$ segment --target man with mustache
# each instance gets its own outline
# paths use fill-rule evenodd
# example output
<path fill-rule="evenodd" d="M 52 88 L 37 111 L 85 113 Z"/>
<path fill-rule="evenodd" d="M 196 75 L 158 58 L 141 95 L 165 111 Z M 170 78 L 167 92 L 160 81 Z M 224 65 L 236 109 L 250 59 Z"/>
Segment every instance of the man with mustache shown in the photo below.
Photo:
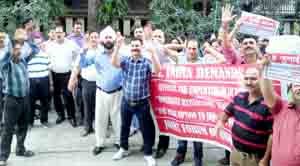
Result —
<path fill-rule="evenodd" d="M 222 22 L 220 32 L 221 30 L 222 49 L 222 53 L 224 56 L 226 60 L 226 64 L 254 64 L 258 62 L 260 53 L 255 38 L 249 36 L 245 36 L 241 43 L 240 48 L 240 50 L 236 50 L 234 46 L 234 39 L 233 41 L 234 32 L 238 31 L 239 28 L 241 24 L 241 20 L 237 20 L 233 33 L 229 33 L 229 26 L 230 22 L 232 22 L 236 16 L 237 15 L 232 15 L 233 7 L 229 5 L 226 5 L 226 6 L 222 8 Z M 230 153 L 229 151 L 225 151 L 225 157 L 219 160 L 219 163 L 223 165 L 229 165 L 230 159 Z"/>
<path fill-rule="evenodd" d="M 288 102 L 286 102 L 277 95 L 274 90 L 271 80 L 264 78 L 261 82 L 261 88 L 263 96 L 264 96 L 266 105 L 270 108 L 269 111 L 273 114 L 274 120 L 272 139 L 270 143 L 272 146 L 272 150 L 271 157 L 272 155 L 271 166 L 300 166 L 300 147 L 299 143 L 300 137 L 300 83 L 291 83 L 288 87 Z M 263 68 L 269 64 L 269 60 L 265 59 L 262 62 Z"/>
<path fill-rule="evenodd" d="M 255 38 L 251 36 L 245 36 L 242 41 L 241 43 L 240 50 L 235 50 L 233 43 L 232 34 L 229 34 L 229 25 L 231 21 L 235 18 L 235 15 L 232 15 L 233 7 L 229 6 L 231 5 L 227 5 L 223 8 L 222 13 L 222 24 L 221 28 L 222 32 L 222 47 L 223 45 L 222 53 L 224 54 L 228 64 L 249 64 L 249 62 L 247 62 L 247 57 L 245 54 L 245 50 L 248 49 L 252 49 L 257 50 L 258 54 L 259 53 L 259 49 Z M 237 27 L 238 29 L 241 24 L 241 20 L 237 20 Z"/>
<path fill-rule="evenodd" d="M 112 57 L 111 62 L 115 67 L 121 68 L 123 76 L 123 95 L 121 107 L 121 140 L 120 149 L 113 157 L 114 160 L 118 160 L 129 155 L 128 148 L 129 150 L 128 139 L 130 131 L 130 127 L 133 115 L 137 116 L 142 134 L 144 143 L 144 159 L 146 160 L 147 166 L 155 166 L 156 162 L 152 155 L 152 148 L 155 142 L 155 128 L 150 109 L 150 103 L 149 99 L 150 95 L 150 81 L 152 72 L 158 73 L 160 69 L 160 63 L 153 49 L 148 50 L 150 54 L 150 60 L 144 57 L 145 52 L 142 51 L 143 45 L 142 40 L 134 38 L 131 42 L 131 55 L 129 56 L 119 57 L 119 51 L 122 45 L 124 39 L 119 33 L 117 41 L 116 49 Z"/>
<path fill-rule="evenodd" d="M 246 92 L 242 92 L 235 96 L 234 97 L 232 102 L 226 107 L 224 111 L 221 115 L 216 125 L 216 131 L 224 127 L 230 117 L 234 118 L 234 123 L 232 129 L 232 139 L 234 148 L 233 149 L 230 156 L 230 162 L 232 166 L 258 166 L 260 160 L 264 159 L 266 154 L 268 155 L 267 145 L 269 137 L 272 132 L 273 117 L 269 111 L 269 107 L 264 104 L 264 99 L 262 93 L 260 89 L 259 78 L 259 71 L 253 67 L 249 67 L 243 74 L 243 78 L 242 82 L 245 87 Z"/>
<path fill-rule="evenodd" d="M 95 119 L 95 127 L 96 145 L 93 150 L 93 154 L 97 155 L 105 149 L 105 145 L 107 129 L 109 118 L 111 121 L 113 129 L 114 141 L 114 145 L 118 150 L 119 148 L 121 120 L 120 119 L 120 107 L 122 92 L 122 87 L 121 83 L 122 77 L 121 70 L 117 68 L 111 64 L 112 54 L 114 50 L 114 46 L 116 37 L 115 31 L 109 26 L 101 31 L 100 36 L 100 40 L 102 41 L 103 47 L 97 49 L 94 56 L 89 57 L 85 55 L 87 53 L 82 54 L 81 57 L 80 67 L 85 68 L 93 64 L 95 65 L 96 69 L 96 84 L 97 88 L 96 93 Z M 97 47 L 96 43 L 93 43 L 94 47 Z"/>

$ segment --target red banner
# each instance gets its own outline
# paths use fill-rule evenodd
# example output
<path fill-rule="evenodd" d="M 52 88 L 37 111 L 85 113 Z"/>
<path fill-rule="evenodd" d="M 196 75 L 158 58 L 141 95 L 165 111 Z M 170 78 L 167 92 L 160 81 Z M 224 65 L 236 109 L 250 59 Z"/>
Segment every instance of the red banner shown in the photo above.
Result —
<path fill-rule="evenodd" d="M 159 74 L 151 80 L 151 99 L 152 105 L 158 126 L 162 134 L 174 136 L 180 139 L 201 141 L 211 143 L 225 148 L 230 150 L 232 145 L 231 134 L 230 128 L 234 121 L 231 118 L 225 129 L 216 134 L 214 130 L 215 125 L 218 119 L 218 116 L 230 102 L 232 97 L 242 90 L 241 83 L 242 74 L 246 69 L 256 67 L 254 66 L 242 65 L 238 66 L 226 65 L 165 65 Z"/>

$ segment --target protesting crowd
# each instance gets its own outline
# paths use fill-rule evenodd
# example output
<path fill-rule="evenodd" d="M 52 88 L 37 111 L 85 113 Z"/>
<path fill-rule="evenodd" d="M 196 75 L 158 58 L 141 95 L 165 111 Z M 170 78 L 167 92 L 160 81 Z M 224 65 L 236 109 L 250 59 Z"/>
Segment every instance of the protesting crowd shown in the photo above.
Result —
<path fill-rule="evenodd" d="M 110 126 L 112 134 L 109 139 L 113 140 L 116 153 L 112 156 L 112 160 L 121 160 L 130 154 L 129 145 L 129 137 L 140 131 L 143 139 L 141 150 L 144 154 L 144 160 L 148 166 L 160 165 L 155 159 L 164 157 L 169 147 L 170 137 L 158 129 L 157 124 L 158 119 L 155 115 L 156 108 L 152 106 L 153 90 L 151 80 L 163 70 L 165 66 L 171 65 L 175 66 L 196 64 L 195 66 L 219 65 L 232 66 L 256 66 L 245 69 L 240 78 L 242 85 L 241 91 L 233 96 L 231 102 L 227 104 L 223 111 L 218 113 L 218 117 L 213 126 L 216 135 L 227 127 L 230 119 L 234 121 L 230 129 L 232 146 L 230 151 L 224 149 L 224 158 L 217 161 L 222 165 L 243 166 L 300 166 L 300 146 L 297 142 L 300 137 L 300 81 L 288 83 L 287 88 L 287 100 L 283 99 L 274 88 L 274 82 L 263 74 L 267 67 L 273 63 L 271 56 L 266 50 L 269 44 L 269 38 L 257 37 L 255 32 L 251 35 L 246 35 L 241 39 L 237 39 L 237 33 L 245 21 L 241 18 L 235 21 L 231 6 L 227 5 L 222 9 L 221 26 L 218 33 L 210 35 L 202 45 L 196 38 L 179 36 L 173 39 L 166 39 L 163 30 L 154 28 L 150 21 L 134 29 L 134 36 L 130 39 L 125 39 L 120 32 L 116 32 L 109 26 L 99 32 L 95 30 L 84 33 L 80 22 L 74 22 L 72 34 L 65 35 L 64 26 L 58 25 L 49 31 L 47 41 L 42 33 L 34 29 L 34 21 L 30 18 L 25 20 L 22 26 L 11 36 L 4 32 L 0 32 L 0 58 L 1 120 L 0 166 L 5 166 L 10 155 L 13 135 L 16 134 L 16 155 L 26 157 L 36 155 L 24 145 L 28 129 L 34 127 L 34 121 L 38 117 L 42 126 L 46 129 L 50 127 L 48 117 L 52 101 L 57 114 L 56 125 L 60 124 L 67 120 L 73 128 L 83 124 L 84 129 L 80 135 L 85 137 L 91 134 L 95 135 L 96 141 L 92 153 L 97 156 L 108 146 L 106 142 Z M 190 139 L 178 138 L 176 154 L 169 165 L 178 166 L 184 163 Z M 203 140 L 192 140 L 193 166 L 203 166 Z M 230 29 L 230 23 L 235 23 L 234 27 Z M 159 143 L 154 148 L 157 137 Z M 153 156 L 153 148 L 157 149 Z"/>

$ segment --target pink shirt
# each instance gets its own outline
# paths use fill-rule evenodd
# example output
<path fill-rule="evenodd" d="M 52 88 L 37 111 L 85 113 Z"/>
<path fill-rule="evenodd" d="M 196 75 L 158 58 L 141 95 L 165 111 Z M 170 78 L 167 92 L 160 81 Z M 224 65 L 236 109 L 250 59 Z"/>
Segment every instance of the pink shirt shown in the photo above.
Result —
<path fill-rule="evenodd" d="M 229 47 L 222 47 L 222 52 L 226 60 L 226 64 L 242 64 L 243 61 L 242 61 L 241 57 L 238 52 L 238 51 L 233 48 L 233 46 Z"/>
<path fill-rule="evenodd" d="M 274 116 L 273 132 L 272 153 L 272 166 L 300 166 L 300 109 L 294 110 L 296 109 L 289 109 L 287 103 L 278 98 L 272 112 Z"/>

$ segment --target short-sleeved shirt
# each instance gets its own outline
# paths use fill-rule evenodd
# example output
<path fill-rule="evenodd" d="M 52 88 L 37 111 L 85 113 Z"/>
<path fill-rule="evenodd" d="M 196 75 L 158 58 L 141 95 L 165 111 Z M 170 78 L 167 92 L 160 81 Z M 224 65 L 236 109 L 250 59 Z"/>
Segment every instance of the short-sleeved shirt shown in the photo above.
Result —
<path fill-rule="evenodd" d="M 151 72 L 152 70 L 151 65 L 152 65 L 150 60 L 144 57 L 143 56 L 136 60 L 133 57 L 129 56 L 125 56 L 127 57 L 122 57 L 120 64 L 121 66 L 123 78 L 123 94 L 126 100 L 132 101 L 136 101 L 144 99 L 149 97 L 150 95 L 150 86 Z"/>
<path fill-rule="evenodd" d="M 239 150 L 243 152 L 256 154 L 263 155 L 266 149 L 269 136 L 272 132 L 273 119 L 272 115 L 269 111 L 267 106 L 263 102 L 262 96 L 255 101 L 250 104 L 248 98 L 250 92 L 242 92 L 235 96 L 232 101 L 225 109 L 225 113 L 229 116 L 234 118 L 234 123 L 232 129 L 232 138 L 234 147 Z"/>
<path fill-rule="evenodd" d="M 274 118 L 273 132 L 272 141 L 272 166 L 300 166 L 300 113 L 300 109 L 292 109 L 288 107 L 288 104 L 278 97 L 275 105 L 272 110 Z"/>

